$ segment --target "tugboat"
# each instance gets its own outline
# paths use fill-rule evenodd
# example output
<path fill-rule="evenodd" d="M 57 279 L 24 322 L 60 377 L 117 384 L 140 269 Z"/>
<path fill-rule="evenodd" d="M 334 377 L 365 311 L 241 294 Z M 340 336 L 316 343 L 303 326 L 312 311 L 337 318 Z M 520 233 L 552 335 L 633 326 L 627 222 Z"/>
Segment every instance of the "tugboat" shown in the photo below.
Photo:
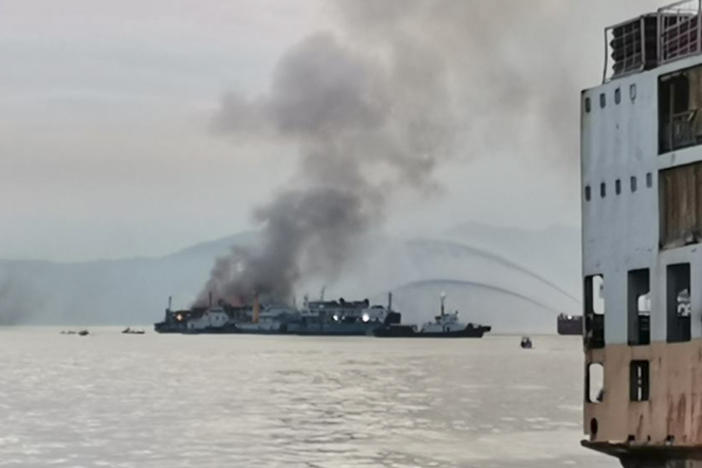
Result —
<path fill-rule="evenodd" d="M 383 327 L 375 329 L 373 333 L 376 337 L 439 338 L 480 338 L 487 332 L 491 332 L 491 327 L 470 323 L 466 324 L 459 321 L 457 310 L 452 314 L 445 312 L 445 303 L 446 293 L 441 293 L 441 310 L 440 315 L 435 316 L 435 321 L 426 323 L 418 330 L 416 326 L 400 324 L 400 313 L 389 314 L 385 324 Z"/>

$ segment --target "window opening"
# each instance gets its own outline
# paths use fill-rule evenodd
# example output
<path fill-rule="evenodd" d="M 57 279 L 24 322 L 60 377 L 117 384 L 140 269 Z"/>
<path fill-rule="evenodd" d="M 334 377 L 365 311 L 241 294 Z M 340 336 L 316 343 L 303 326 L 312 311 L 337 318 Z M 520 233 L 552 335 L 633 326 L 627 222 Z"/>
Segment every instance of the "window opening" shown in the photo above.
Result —
<path fill-rule="evenodd" d="M 649 361 L 631 361 L 630 366 L 630 401 L 645 401 L 649 400 L 650 392 L 650 380 Z"/>
<path fill-rule="evenodd" d="M 614 95 L 615 100 L 615 104 L 620 104 L 621 100 L 621 90 L 620 88 L 616 88 Z"/>
<path fill-rule="evenodd" d="M 604 321 L 605 307 L 604 284 L 604 279 L 602 275 L 594 275 L 585 277 L 585 328 L 584 341 L 586 346 L 590 348 L 599 348 L 604 347 Z"/>
<path fill-rule="evenodd" d="M 630 179 L 631 192 L 633 193 L 637 191 L 637 178 L 634 176 L 633 175 Z"/>
<path fill-rule="evenodd" d="M 646 184 L 648 188 L 651 188 L 653 184 L 652 173 L 651 174 L 650 172 L 646 174 Z"/>
<path fill-rule="evenodd" d="M 588 184 L 585 188 L 585 199 L 586 201 L 590 201 L 591 197 L 591 189 L 589 185 Z"/>
<path fill-rule="evenodd" d="M 682 148 L 693 146 L 702 143 L 702 101 L 700 97 L 702 90 L 702 65 L 690 68 L 660 77 L 658 89 L 659 109 L 659 154 Z"/>
<path fill-rule="evenodd" d="M 591 363 L 588 365 L 586 382 L 587 392 L 586 397 L 588 402 L 593 403 L 599 403 L 603 401 L 604 397 L 604 366 L 600 363 Z"/>
<path fill-rule="evenodd" d="M 664 249 L 699 243 L 702 238 L 702 192 L 699 188 L 702 184 L 702 163 L 693 163 L 660 171 L 658 184 L 659 200 L 659 214 L 660 246 Z"/>
<path fill-rule="evenodd" d="M 616 179 L 615 184 L 615 191 L 616 195 L 619 195 L 621 192 L 621 181 L 620 179 Z"/>
<path fill-rule="evenodd" d="M 600 192 L 601 198 L 605 198 L 606 196 L 606 185 L 603 181 L 600 185 Z"/>
<path fill-rule="evenodd" d="M 586 97 L 585 100 L 585 109 L 586 113 L 590 113 L 591 109 L 591 101 L 589 97 Z"/>
<path fill-rule="evenodd" d="M 651 311 L 650 288 L 650 269 L 640 269 L 628 272 L 627 311 L 628 309 L 628 341 L 629 345 L 645 345 L 650 344 L 650 315 Z"/>
<path fill-rule="evenodd" d="M 601 93 L 599 97 L 600 102 L 600 106 L 601 108 L 605 108 L 606 106 L 606 95 L 603 93 Z"/>
<path fill-rule="evenodd" d="M 676 342 L 689 341 L 691 333 L 690 325 L 691 307 L 690 284 L 690 263 L 683 264 L 669 265 L 667 269 L 667 342 Z"/>

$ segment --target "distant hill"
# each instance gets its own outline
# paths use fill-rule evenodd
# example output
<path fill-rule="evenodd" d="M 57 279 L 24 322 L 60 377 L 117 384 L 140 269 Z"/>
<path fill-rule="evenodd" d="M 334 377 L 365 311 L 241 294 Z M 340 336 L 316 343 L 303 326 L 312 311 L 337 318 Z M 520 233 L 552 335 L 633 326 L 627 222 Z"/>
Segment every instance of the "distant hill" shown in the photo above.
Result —
<path fill-rule="evenodd" d="M 300 294 L 310 290 L 315 297 L 323 284 L 327 289 L 327 296 L 368 297 L 384 303 L 387 291 L 395 292 L 395 304 L 407 321 L 420 322 L 428 320 L 437 311 L 439 293 L 446 290 L 448 307 L 461 310 L 463 319 L 491 323 L 497 331 L 553 331 L 557 312 L 577 312 L 579 308 L 579 237 L 576 229 L 554 228 L 538 232 L 469 223 L 452 229 L 439 239 L 417 239 L 371 238 L 365 244 L 362 255 L 355 255 L 339 279 L 327 284 L 317 278 L 300 285 Z M 175 306 L 185 307 L 190 304 L 208 277 L 215 258 L 227 253 L 232 245 L 254 245 L 257 241 L 257 232 L 242 233 L 195 245 L 163 257 L 70 263 L 31 261 L 0 261 L 0 324 L 28 323 L 33 324 L 117 325 L 148 324 L 161 318 L 169 294 L 174 296 Z"/>

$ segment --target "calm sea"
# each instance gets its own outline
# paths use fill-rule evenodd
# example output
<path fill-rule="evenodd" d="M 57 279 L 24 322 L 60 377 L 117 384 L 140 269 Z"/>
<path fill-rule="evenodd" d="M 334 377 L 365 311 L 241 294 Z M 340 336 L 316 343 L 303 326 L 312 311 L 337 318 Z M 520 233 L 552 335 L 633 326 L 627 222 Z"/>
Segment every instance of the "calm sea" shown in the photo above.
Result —
<path fill-rule="evenodd" d="M 445 340 L 207 335 L 122 335 L 117 328 L 93 328 L 87 337 L 59 334 L 56 328 L 0 328 L 0 467 L 526 467 L 618 467 L 614 461 L 581 448 L 582 351 L 579 337 L 533 337 L 535 350 L 520 350 L 518 336 L 492 336 L 479 340 Z"/>

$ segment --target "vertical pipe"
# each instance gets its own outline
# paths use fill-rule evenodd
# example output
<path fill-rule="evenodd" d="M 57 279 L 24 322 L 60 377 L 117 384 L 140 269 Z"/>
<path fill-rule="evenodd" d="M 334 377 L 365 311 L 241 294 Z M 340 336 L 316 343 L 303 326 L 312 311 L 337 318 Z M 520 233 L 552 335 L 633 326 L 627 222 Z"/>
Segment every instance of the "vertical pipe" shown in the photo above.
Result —
<path fill-rule="evenodd" d="M 663 41 L 662 37 L 663 35 L 662 30 L 663 24 L 662 20 L 661 9 L 659 9 L 657 15 L 657 29 L 656 33 L 657 37 L 656 39 L 657 47 L 657 62 L 659 66 L 662 62 L 662 53 Z"/>
<path fill-rule="evenodd" d="M 257 292 L 254 296 L 252 320 L 253 323 L 258 323 L 259 319 L 260 311 L 260 305 L 259 300 Z"/>
<path fill-rule="evenodd" d="M 696 52 L 698 53 L 702 52 L 702 25 L 700 22 L 702 19 L 702 0 L 698 0 L 697 26 L 697 48 Z"/>
<path fill-rule="evenodd" d="M 607 78 L 607 72 L 609 55 L 608 38 L 608 32 L 609 28 L 605 28 L 604 35 L 604 55 L 605 55 L 603 75 L 602 82 L 606 84 Z"/>
<path fill-rule="evenodd" d="M 209 291 L 209 306 L 211 309 L 212 305 L 212 291 Z"/>
<path fill-rule="evenodd" d="M 168 310 L 170 311 L 172 307 L 172 296 L 169 296 L 168 301 Z"/>
<path fill-rule="evenodd" d="M 645 70 L 646 66 L 647 59 L 646 54 L 646 26 L 644 17 L 642 17 L 640 21 L 640 55 L 641 59 L 640 70 L 641 71 Z"/>

